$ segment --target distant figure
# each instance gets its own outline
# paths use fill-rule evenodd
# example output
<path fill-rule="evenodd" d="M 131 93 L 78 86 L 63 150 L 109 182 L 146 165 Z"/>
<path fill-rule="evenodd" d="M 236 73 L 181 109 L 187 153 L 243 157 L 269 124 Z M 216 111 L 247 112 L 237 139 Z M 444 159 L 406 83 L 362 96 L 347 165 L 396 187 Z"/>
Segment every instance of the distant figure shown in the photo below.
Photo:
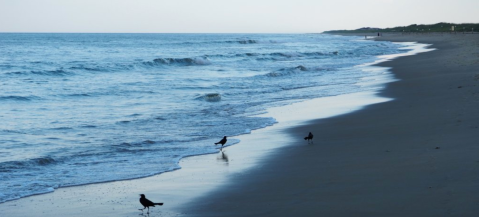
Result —
<path fill-rule="evenodd" d="M 380 35 L 379 31 L 377 34 L 378 38 Z"/>
<path fill-rule="evenodd" d="M 304 137 L 304 140 L 308 140 L 308 144 L 309 144 L 311 140 L 312 143 L 313 135 L 310 131 L 307 137 Z"/>
<path fill-rule="evenodd" d="M 164 204 L 162 203 L 154 203 L 151 201 L 147 199 L 146 198 L 144 194 L 140 194 L 141 197 L 139 201 L 140 201 L 140 203 L 145 207 L 142 209 L 138 209 L 143 211 L 144 209 L 148 208 L 148 212 L 146 213 L 149 213 L 149 207 L 152 206 L 150 207 L 155 207 L 155 205 L 159 205 L 161 206 Z"/>
<path fill-rule="evenodd" d="M 223 139 L 216 143 L 214 144 L 216 145 L 221 144 L 221 149 L 222 149 L 224 145 L 227 141 L 227 136 L 224 136 Z"/>

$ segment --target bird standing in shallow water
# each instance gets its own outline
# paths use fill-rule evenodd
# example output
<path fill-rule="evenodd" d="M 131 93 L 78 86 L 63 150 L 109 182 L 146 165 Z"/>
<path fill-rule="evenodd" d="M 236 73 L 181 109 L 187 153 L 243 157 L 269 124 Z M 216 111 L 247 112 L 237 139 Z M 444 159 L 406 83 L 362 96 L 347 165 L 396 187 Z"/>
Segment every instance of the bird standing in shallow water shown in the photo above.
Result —
<path fill-rule="evenodd" d="M 312 143 L 313 135 L 310 131 L 307 137 L 304 137 L 305 140 L 308 140 L 308 144 L 309 144 L 311 140 Z"/>
<path fill-rule="evenodd" d="M 150 207 L 155 207 L 155 205 L 159 205 L 161 206 L 164 204 L 162 203 L 154 203 L 151 201 L 147 199 L 146 198 L 144 194 L 140 194 L 141 198 L 139 199 L 140 203 L 145 207 L 142 209 L 138 209 L 143 211 L 144 209 L 148 208 L 148 212 L 146 213 L 149 213 L 149 207 L 152 206 Z"/>
<path fill-rule="evenodd" d="M 222 145 L 221 148 L 222 149 L 224 145 L 227 141 L 227 136 L 224 136 L 223 139 L 216 143 L 214 144 L 216 145 L 221 144 Z"/>

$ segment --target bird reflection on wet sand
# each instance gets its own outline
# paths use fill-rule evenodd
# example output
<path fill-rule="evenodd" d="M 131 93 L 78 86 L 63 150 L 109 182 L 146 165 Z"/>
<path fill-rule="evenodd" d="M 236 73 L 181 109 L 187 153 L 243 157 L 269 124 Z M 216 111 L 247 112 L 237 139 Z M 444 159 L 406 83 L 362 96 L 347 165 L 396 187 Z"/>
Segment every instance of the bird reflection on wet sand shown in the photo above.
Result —
<path fill-rule="evenodd" d="M 226 155 L 225 151 L 221 150 L 217 156 L 217 160 L 220 161 L 225 162 L 223 163 L 228 164 L 229 162 L 229 158 L 227 154 Z"/>

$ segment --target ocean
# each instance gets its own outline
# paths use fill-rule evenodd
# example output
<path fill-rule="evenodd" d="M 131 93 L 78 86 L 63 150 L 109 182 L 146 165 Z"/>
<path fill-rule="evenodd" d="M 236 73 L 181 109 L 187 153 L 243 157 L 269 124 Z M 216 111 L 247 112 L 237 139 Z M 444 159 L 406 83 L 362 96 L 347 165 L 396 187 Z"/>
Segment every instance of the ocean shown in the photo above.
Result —
<path fill-rule="evenodd" d="M 267 109 L 309 99 L 381 89 L 384 85 L 360 85 L 375 80 L 387 72 L 375 70 L 362 70 L 361 65 L 378 60 L 378 56 L 405 52 L 400 44 L 365 40 L 360 37 L 346 37 L 317 34 L 23 34 L 0 34 L 0 203 L 36 194 L 51 192 L 60 187 L 139 178 L 179 169 L 178 162 L 183 157 L 219 152 L 214 144 L 224 136 L 247 134 L 254 130 L 276 124 L 275 117 L 257 117 Z M 241 144 L 238 139 L 229 138 L 227 145 Z"/>

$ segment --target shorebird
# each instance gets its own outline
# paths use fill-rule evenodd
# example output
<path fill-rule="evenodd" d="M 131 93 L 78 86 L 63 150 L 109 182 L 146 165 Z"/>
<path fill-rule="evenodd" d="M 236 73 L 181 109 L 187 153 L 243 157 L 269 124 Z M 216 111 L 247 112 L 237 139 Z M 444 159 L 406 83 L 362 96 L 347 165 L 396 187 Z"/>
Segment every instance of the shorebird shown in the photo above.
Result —
<path fill-rule="evenodd" d="M 304 140 L 308 140 L 308 144 L 309 144 L 311 140 L 312 143 L 313 135 L 310 131 L 307 137 L 304 137 Z"/>
<path fill-rule="evenodd" d="M 221 149 L 222 149 L 224 145 L 227 141 L 227 136 L 224 136 L 223 139 L 222 139 L 218 142 L 214 144 L 216 145 L 221 144 Z"/>
<path fill-rule="evenodd" d="M 138 209 L 143 211 L 144 209 L 148 208 L 148 212 L 146 213 L 149 213 L 149 207 L 152 206 L 150 207 L 155 207 L 155 205 L 159 205 L 161 206 L 164 204 L 162 203 L 154 203 L 151 201 L 147 199 L 146 198 L 144 194 L 140 194 L 141 198 L 139 199 L 140 203 L 145 207 L 142 209 Z"/>

